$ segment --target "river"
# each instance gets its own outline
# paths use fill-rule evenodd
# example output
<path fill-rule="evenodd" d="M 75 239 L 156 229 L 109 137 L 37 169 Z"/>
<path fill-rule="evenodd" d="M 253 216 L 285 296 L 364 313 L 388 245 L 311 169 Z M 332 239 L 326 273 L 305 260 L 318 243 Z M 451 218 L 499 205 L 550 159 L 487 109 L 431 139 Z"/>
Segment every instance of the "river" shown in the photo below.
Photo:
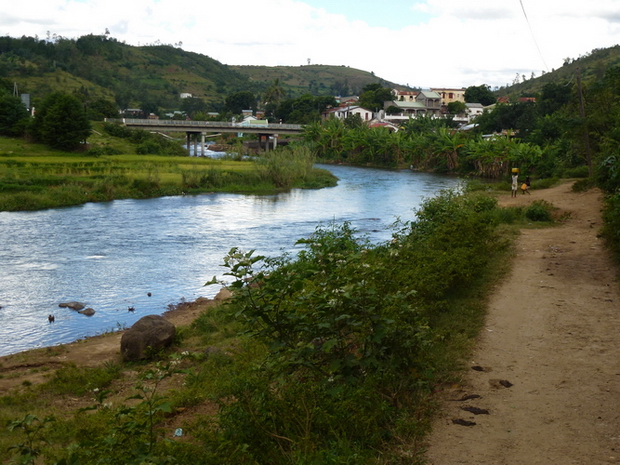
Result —
<path fill-rule="evenodd" d="M 299 250 L 296 241 L 311 234 L 317 226 L 348 221 L 362 235 L 367 235 L 374 243 L 389 240 L 391 236 L 390 226 L 396 219 L 411 220 L 422 199 L 435 195 L 439 190 L 455 186 L 459 181 L 453 178 L 405 170 L 393 171 L 337 166 L 323 166 L 341 179 L 336 187 L 317 190 L 294 190 L 289 193 L 266 196 L 226 194 L 168 197 L 145 200 L 120 200 L 104 203 L 91 203 L 76 207 L 30 212 L 0 212 L 0 356 L 34 348 L 50 346 L 128 327 L 145 314 L 163 314 L 170 305 L 202 296 L 213 297 L 220 288 L 202 285 L 213 277 L 223 278 L 222 258 L 235 246 L 245 250 L 255 249 L 257 254 L 272 256 Z M 57 305 L 69 301 L 80 301 L 97 311 L 91 318 Z M 55 315 L 55 323 L 48 323 L 48 314 Z"/>

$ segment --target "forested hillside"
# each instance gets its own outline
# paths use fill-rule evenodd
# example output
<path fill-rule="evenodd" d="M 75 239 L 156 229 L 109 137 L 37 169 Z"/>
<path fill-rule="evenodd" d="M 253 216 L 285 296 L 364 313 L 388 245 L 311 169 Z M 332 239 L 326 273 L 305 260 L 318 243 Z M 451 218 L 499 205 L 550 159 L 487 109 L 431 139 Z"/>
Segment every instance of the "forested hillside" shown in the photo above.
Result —
<path fill-rule="evenodd" d="M 357 93 L 368 83 L 380 83 L 387 86 L 397 86 L 377 77 L 373 73 L 340 66 L 327 66 L 319 65 L 295 67 L 227 66 L 207 56 L 182 50 L 181 44 L 165 45 L 130 46 L 106 35 L 87 35 L 77 39 L 25 37 L 20 38 L 0 37 L 0 86 L 12 91 L 16 83 L 20 93 L 30 93 L 35 105 L 49 94 L 58 91 L 77 94 L 85 104 L 100 99 L 113 101 L 119 109 L 140 108 L 146 112 L 181 109 L 180 93 L 188 93 L 204 102 L 203 111 L 220 111 L 227 97 L 237 92 L 248 91 L 260 100 L 262 94 L 276 79 L 280 82 L 286 97 L 296 97 L 308 93 L 317 96 Z"/>
<path fill-rule="evenodd" d="M 29 37 L 20 38 L 0 37 L 0 74 L 6 87 L 18 83 L 20 93 L 30 93 L 35 101 L 54 91 L 80 93 L 85 99 L 112 98 L 119 108 L 139 107 L 147 110 L 157 108 L 173 109 L 179 107 L 179 93 L 189 93 L 202 99 L 214 109 L 223 102 L 226 94 L 234 91 L 251 89 L 252 85 L 247 78 L 211 58 L 167 45 L 134 47 L 105 36 L 88 35 L 76 39 L 57 38 L 52 41 Z"/>
<path fill-rule="evenodd" d="M 575 58 L 565 58 L 563 66 L 550 72 L 543 72 L 527 76 L 525 75 L 515 75 L 513 82 L 501 88 L 496 92 L 498 96 L 509 95 L 515 97 L 523 97 L 534 96 L 542 91 L 545 84 L 563 82 L 575 82 L 578 70 L 584 83 L 600 80 L 603 78 L 606 70 L 612 67 L 620 65 L 620 45 L 616 45 L 608 48 L 595 49 L 585 55 Z"/>
<path fill-rule="evenodd" d="M 407 89 L 406 86 L 387 81 L 375 76 L 374 72 L 369 72 L 343 66 L 319 65 L 308 65 L 306 66 L 279 66 L 275 67 L 261 66 L 230 66 L 230 68 L 248 77 L 252 83 L 266 86 L 278 79 L 286 89 L 289 97 L 296 97 L 306 93 L 314 95 L 328 95 L 339 96 L 358 95 L 367 84 L 380 83 L 383 87 Z"/>

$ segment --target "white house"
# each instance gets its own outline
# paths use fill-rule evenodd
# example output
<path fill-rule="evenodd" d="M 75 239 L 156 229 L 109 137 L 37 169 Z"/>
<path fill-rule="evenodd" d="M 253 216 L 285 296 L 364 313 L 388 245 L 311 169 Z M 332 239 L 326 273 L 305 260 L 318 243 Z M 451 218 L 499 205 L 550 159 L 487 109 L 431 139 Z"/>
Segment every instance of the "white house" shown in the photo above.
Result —
<path fill-rule="evenodd" d="M 328 109 L 322 113 L 323 120 L 328 119 L 332 116 L 343 120 L 352 115 L 359 115 L 362 121 L 367 122 L 371 121 L 375 114 L 371 111 L 356 105 L 349 105 L 346 106 Z"/>

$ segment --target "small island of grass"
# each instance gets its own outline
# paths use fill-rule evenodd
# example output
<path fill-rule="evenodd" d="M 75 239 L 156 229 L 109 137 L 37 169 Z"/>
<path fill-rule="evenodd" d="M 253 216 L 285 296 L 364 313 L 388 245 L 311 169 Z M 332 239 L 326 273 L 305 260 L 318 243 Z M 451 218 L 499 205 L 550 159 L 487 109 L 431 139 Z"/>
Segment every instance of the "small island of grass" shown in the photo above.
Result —
<path fill-rule="evenodd" d="M 95 124 L 93 135 L 89 139 L 90 149 L 75 153 L 52 150 L 43 145 L 28 143 L 22 139 L 0 138 L 0 211 L 36 210 L 131 198 L 140 199 L 174 195 L 187 195 L 217 192 L 253 194 L 271 194 L 296 188 L 321 188 L 335 185 L 338 179 L 327 171 L 314 167 L 314 158 L 308 149 L 303 147 L 287 147 L 247 158 L 231 155 L 218 159 L 186 156 L 179 143 L 172 152 L 163 150 L 158 154 L 140 153 L 147 144 L 142 140 L 153 136 L 141 133 L 136 140 L 110 136 L 101 124 Z"/>

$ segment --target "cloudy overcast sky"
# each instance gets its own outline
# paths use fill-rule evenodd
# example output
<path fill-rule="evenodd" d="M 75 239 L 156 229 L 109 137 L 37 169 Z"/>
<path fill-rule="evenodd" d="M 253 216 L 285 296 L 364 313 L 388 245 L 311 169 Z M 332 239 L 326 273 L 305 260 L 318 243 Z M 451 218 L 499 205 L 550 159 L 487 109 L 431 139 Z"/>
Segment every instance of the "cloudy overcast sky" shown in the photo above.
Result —
<path fill-rule="evenodd" d="M 419 87 L 462 87 L 485 84 L 495 87 L 511 83 L 517 74 L 529 77 L 561 67 L 565 58 L 577 58 L 597 48 L 607 48 L 620 43 L 620 0 L 591 0 L 583 2 L 570 0 L 203 0 L 4 0 L 0 9 L 0 35 L 46 37 L 48 32 L 72 39 L 87 34 L 103 34 L 107 28 L 113 37 L 132 45 L 141 45 L 154 43 L 181 44 L 183 49 L 207 55 L 225 64 L 234 65 L 299 65 L 314 64 L 343 65 L 374 72 L 377 76 L 396 83 Z"/>

